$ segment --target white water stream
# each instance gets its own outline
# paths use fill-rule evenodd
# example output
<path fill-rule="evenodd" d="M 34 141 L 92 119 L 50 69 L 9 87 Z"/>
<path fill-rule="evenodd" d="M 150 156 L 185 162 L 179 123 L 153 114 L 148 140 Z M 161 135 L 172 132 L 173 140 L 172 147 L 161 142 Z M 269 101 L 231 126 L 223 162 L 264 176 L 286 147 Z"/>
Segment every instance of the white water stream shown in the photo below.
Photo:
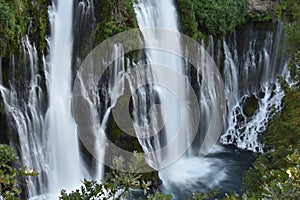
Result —
<path fill-rule="evenodd" d="M 51 27 L 50 58 L 49 69 L 47 69 L 47 82 L 49 101 L 49 105 L 45 120 L 45 133 L 47 136 L 47 145 L 46 153 L 49 164 L 50 174 L 47 175 L 48 179 L 49 192 L 51 193 L 58 194 L 62 188 L 69 189 L 73 189 L 77 187 L 82 183 L 80 181 L 83 177 L 82 170 L 82 166 L 79 154 L 79 149 L 75 123 L 71 113 L 71 93 L 72 87 L 71 83 L 72 71 L 71 61 L 72 63 L 73 35 L 72 29 L 73 25 L 73 0 L 60 0 L 53 4 L 49 12 Z"/>

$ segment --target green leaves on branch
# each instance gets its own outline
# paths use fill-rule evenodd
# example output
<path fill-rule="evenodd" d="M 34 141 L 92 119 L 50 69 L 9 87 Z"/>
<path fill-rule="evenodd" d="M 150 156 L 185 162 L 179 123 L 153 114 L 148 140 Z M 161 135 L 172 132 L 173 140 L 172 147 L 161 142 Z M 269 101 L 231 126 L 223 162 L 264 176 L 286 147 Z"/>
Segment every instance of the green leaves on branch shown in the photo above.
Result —
<path fill-rule="evenodd" d="M 248 0 L 210 0 L 203 1 L 183 0 L 177 0 L 178 7 L 180 18 L 181 19 L 184 33 L 185 33 L 196 39 L 200 39 L 198 37 L 204 34 L 200 34 L 197 32 L 202 32 L 216 36 L 223 36 L 227 33 L 234 30 L 234 28 L 244 22 L 244 18 L 248 4 Z"/>
<path fill-rule="evenodd" d="M 34 0 L 36 1 L 28 0 L 0 0 L 0 56 L 8 56 L 15 50 L 20 46 L 22 39 L 27 33 L 35 37 L 34 39 L 42 51 L 46 47 L 46 43 L 45 39 L 46 29 L 48 21 L 48 16 L 47 12 L 48 8 L 49 0 Z M 28 27 L 31 27 L 30 32 L 28 32 Z"/>
<path fill-rule="evenodd" d="M 101 1 L 101 5 L 102 4 L 99 16 L 96 17 L 100 19 L 97 24 L 96 31 L 96 43 L 99 43 L 108 38 L 121 32 L 137 27 L 137 23 L 133 6 L 133 1 L 131 0 L 105 0 Z"/>
<path fill-rule="evenodd" d="M 20 43 L 21 41 L 22 33 L 24 33 L 26 29 L 26 26 L 22 27 L 22 25 L 18 24 L 25 20 L 25 16 L 21 15 L 23 14 L 24 6 L 22 2 L 20 2 L 0 0 L 0 36 L 1 34 L 0 41 L 0 50 L 2 55 L 5 52 L 10 50 L 11 46 L 11 45 L 15 45 Z"/>
<path fill-rule="evenodd" d="M 4 199 L 13 200 L 17 200 L 22 191 L 21 190 L 18 183 L 18 180 L 20 177 L 25 178 L 29 176 L 36 176 L 37 174 L 38 173 L 33 170 L 29 170 L 24 166 L 20 168 L 16 167 L 15 166 L 18 159 L 14 150 L 11 146 L 3 144 L 0 144 L 0 197 L 1 195 Z M 27 182 L 26 178 L 24 182 Z"/>
<path fill-rule="evenodd" d="M 67 194 L 65 190 L 62 191 L 60 198 L 62 200 L 85 200 L 108 199 L 121 199 L 125 197 L 130 199 L 132 194 L 131 195 L 131 190 L 136 189 L 144 189 L 145 195 L 149 189 L 151 183 L 147 182 L 142 179 L 142 175 L 137 173 L 131 173 L 122 171 L 124 164 L 124 157 L 115 157 L 113 160 L 116 170 L 113 170 L 107 173 L 103 181 L 92 181 L 84 180 L 81 188 L 71 192 L 70 194 Z M 130 167 L 132 171 L 138 171 L 139 169 L 137 168 L 141 158 L 136 154 L 134 154 Z"/>

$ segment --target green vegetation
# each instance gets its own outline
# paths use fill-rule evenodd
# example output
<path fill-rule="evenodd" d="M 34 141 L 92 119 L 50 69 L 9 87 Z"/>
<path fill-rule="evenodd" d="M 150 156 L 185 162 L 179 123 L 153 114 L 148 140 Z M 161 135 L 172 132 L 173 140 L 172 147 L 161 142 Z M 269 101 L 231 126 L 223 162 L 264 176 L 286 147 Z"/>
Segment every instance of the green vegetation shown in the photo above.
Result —
<path fill-rule="evenodd" d="M 81 188 L 71 192 L 70 194 L 67 194 L 65 190 L 62 190 L 61 194 L 60 199 L 65 200 L 71 200 L 75 199 L 79 200 L 102 199 L 121 199 L 125 197 L 128 199 L 132 199 L 132 189 L 143 189 L 145 196 L 149 190 L 151 186 L 151 182 L 147 180 L 143 179 L 143 174 L 139 173 L 141 169 L 140 167 L 144 162 L 144 158 L 139 156 L 134 153 L 129 166 L 130 171 L 135 173 L 125 172 L 123 170 L 125 166 L 123 157 L 114 157 L 113 162 L 115 169 L 107 173 L 105 177 L 101 182 L 84 180 Z M 165 197 L 157 192 L 153 194 L 149 194 L 148 198 L 153 199 L 160 197 Z M 166 199 L 168 198 L 161 198 Z"/>
<path fill-rule="evenodd" d="M 36 176 L 37 174 L 36 172 L 32 170 L 26 170 L 28 169 L 24 166 L 20 168 L 16 167 L 15 168 L 17 161 L 18 163 L 18 158 L 16 155 L 16 153 L 13 148 L 8 145 L 2 144 L 0 144 L 0 196 L 1 196 L 6 200 L 15 200 L 19 199 L 19 196 L 22 192 L 18 183 L 19 181 L 20 183 L 20 178 L 25 179 L 25 183 L 27 182 L 26 177 L 31 176 Z"/>
<path fill-rule="evenodd" d="M 106 174 L 105 179 L 100 182 L 84 180 L 81 188 L 71 192 L 69 194 L 64 190 L 61 191 L 60 200 L 85 200 L 108 199 L 114 199 L 118 200 L 123 199 L 137 199 L 133 195 L 132 191 L 135 189 L 142 190 L 144 191 L 144 197 L 139 197 L 140 200 L 144 199 L 151 200 L 171 200 L 173 195 L 167 194 L 163 194 L 159 191 L 150 187 L 152 187 L 151 181 L 143 179 L 143 175 L 139 173 L 140 167 L 140 163 L 144 163 L 144 158 L 138 156 L 138 154 L 134 154 L 129 165 L 130 170 L 138 173 L 133 173 L 123 172 L 122 169 L 124 169 L 124 157 L 115 157 L 113 161 L 116 169 Z M 204 194 L 198 193 L 194 193 L 187 199 L 191 200 L 195 200 L 216 199 L 216 194 L 217 196 L 219 190 L 217 189 Z M 223 199 L 229 199 L 235 196 L 227 196 Z"/>
<path fill-rule="evenodd" d="M 3 54 L 8 51 L 8 52 L 12 50 L 11 48 L 16 46 L 20 44 L 21 40 L 21 37 L 25 35 L 24 34 L 26 31 L 27 26 L 25 25 L 24 24 L 26 20 L 26 15 L 24 15 L 25 5 L 20 1 L 9 1 L 1 0 L 0 3 L 0 32 L 1 36 L 0 41 L 0 46 L 1 54 Z"/>
<path fill-rule="evenodd" d="M 1 34 L 0 43 L 0 55 L 4 56 L 8 56 L 14 51 L 18 49 L 21 43 L 22 39 L 28 32 L 28 27 L 32 26 L 31 27 L 29 34 L 30 35 L 35 38 L 35 40 L 38 44 L 42 51 L 46 46 L 45 37 L 46 31 L 46 27 L 48 22 L 47 17 L 47 11 L 48 1 L 46 0 L 30 1 L 32 0 L 0 0 L 0 36 Z"/>
<path fill-rule="evenodd" d="M 26 0 L 27 10 L 30 22 L 28 27 L 30 28 L 28 33 L 30 38 L 36 45 L 39 51 L 39 58 L 44 53 L 47 47 L 46 38 L 47 33 L 48 35 L 48 26 L 49 22 L 48 15 L 48 8 L 52 1 L 48 0 L 36 0 L 34 1 L 30 0 Z"/>
<path fill-rule="evenodd" d="M 227 33 L 234 30 L 236 26 L 237 26 L 244 22 L 246 18 L 244 18 L 248 4 L 248 0 L 217 0 L 219 1 L 211 0 L 202 1 L 184 0 L 177 0 L 179 15 L 181 21 L 183 32 L 188 35 L 195 39 L 203 39 L 205 34 L 210 34 L 214 36 L 223 36 Z"/>
<path fill-rule="evenodd" d="M 277 18 L 283 17 L 286 21 L 286 33 L 287 31 L 286 40 L 288 49 L 292 55 L 292 62 L 296 62 L 299 66 L 300 55 L 299 57 L 300 47 L 300 6 L 299 1 L 295 0 L 284 0 L 277 6 L 276 7 Z"/>
<path fill-rule="evenodd" d="M 284 199 L 300 199 L 300 169 L 299 162 L 300 156 L 299 152 L 300 146 L 300 101 L 299 103 L 300 95 L 300 89 L 297 85 L 295 88 L 290 88 L 283 80 L 282 86 L 285 91 L 286 95 L 284 98 L 284 109 L 274 117 L 271 121 L 265 136 L 266 147 L 267 153 L 259 155 L 253 166 L 253 168 L 246 173 L 244 183 L 248 196 L 255 197 L 275 199 L 281 197 Z"/>
<path fill-rule="evenodd" d="M 133 28 L 137 28 L 137 23 L 133 6 L 133 1 L 129 0 L 103 0 L 100 5 L 101 9 L 99 13 L 99 16 L 95 16 L 100 19 L 99 20 L 97 24 L 96 31 L 96 42 L 97 44 L 110 37 L 119 33 Z"/>
<path fill-rule="evenodd" d="M 262 22 L 266 22 L 271 21 L 274 15 L 273 12 L 269 11 L 266 13 L 248 13 L 246 17 L 247 19 L 247 21 Z"/>

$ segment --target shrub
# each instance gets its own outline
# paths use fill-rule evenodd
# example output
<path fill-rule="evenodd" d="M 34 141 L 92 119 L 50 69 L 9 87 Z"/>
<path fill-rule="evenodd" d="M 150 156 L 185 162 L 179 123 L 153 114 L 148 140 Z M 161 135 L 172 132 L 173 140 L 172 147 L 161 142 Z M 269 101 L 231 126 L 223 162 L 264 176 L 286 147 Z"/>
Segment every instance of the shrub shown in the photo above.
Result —
<path fill-rule="evenodd" d="M 22 191 L 18 183 L 18 177 L 27 178 L 25 177 L 32 176 L 36 176 L 37 174 L 38 173 L 33 170 L 29 170 L 24 166 L 20 168 L 16 167 L 15 166 L 18 159 L 14 150 L 11 146 L 3 144 L 0 144 L 0 198 L 1 196 L 5 199 L 17 200 Z"/>
<path fill-rule="evenodd" d="M 178 7 L 180 14 L 180 18 L 182 22 L 183 31 L 196 39 L 203 34 L 199 35 L 198 31 L 215 36 L 223 36 L 227 33 L 234 30 L 234 28 L 244 22 L 244 18 L 248 4 L 248 0 L 210 0 L 203 1 L 183 0 L 177 0 Z"/>

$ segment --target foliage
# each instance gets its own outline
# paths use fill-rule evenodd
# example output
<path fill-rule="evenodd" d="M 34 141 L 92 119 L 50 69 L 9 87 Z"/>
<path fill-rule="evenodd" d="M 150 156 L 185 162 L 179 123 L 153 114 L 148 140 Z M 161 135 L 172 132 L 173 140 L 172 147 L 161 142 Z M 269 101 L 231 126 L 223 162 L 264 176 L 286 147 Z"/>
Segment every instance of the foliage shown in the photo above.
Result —
<path fill-rule="evenodd" d="M 121 32 L 137 27 L 137 23 L 133 6 L 133 1 L 129 0 L 102 0 L 100 8 L 101 6 L 100 15 L 96 17 L 99 19 L 96 28 L 96 43 L 99 43 L 108 38 Z"/>
<path fill-rule="evenodd" d="M 142 174 L 135 173 L 123 172 L 124 166 L 125 166 L 123 157 L 114 157 L 114 166 L 116 169 L 109 172 L 102 181 L 98 182 L 94 180 L 92 181 L 84 180 L 83 184 L 80 188 L 68 194 L 65 190 L 61 190 L 61 196 L 58 198 L 61 200 L 85 200 L 108 199 L 135 199 L 132 194 L 132 190 L 137 189 L 144 189 L 144 197 L 138 199 L 157 200 L 172 200 L 172 194 L 164 194 L 157 190 L 151 190 L 151 181 L 145 181 Z M 217 195 L 219 194 L 219 188 L 215 189 L 206 193 L 194 193 L 187 199 L 192 200 L 200 200 L 217 199 Z M 139 164 L 143 158 L 139 157 L 138 154 L 134 154 L 129 165 L 130 171 L 139 172 L 141 168 Z M 235 193 L 230 194 L 226 194 L 223 199 L 227 199 L 234 200 L 239 199 L 239 195 Z"/>
<path fill-rule="evenodd" d="M 7 56 L 20 46 L 21 41 L 23 36 L 26 34 L 38 35 L 35 39 L 36 42 L 41 44 L 41 49 L 45 48 L 46 43 L 45 38 L 47 22 L 47 12 L 48 0 L 39 0 L 35 1 L 27 0 L 0 0 L 0 36 L 1 34 L 0 43 L 0 54 L 3 56 Z M 28 32 L 28 27 L 32 27 L 29 33 Z"/>
<path fill-rule="evenodd" d="M 29 18 L 29 25 L 27 24 L 29 28 L 30 28 L 28 33 L 30 37 L 31 41 L 34 41 L 39 50 L 39 55 L 40 57 L 47 47 L 46 37 L 47 33 L 48 30 L 47 30 L 49 22 L 48 15 L 48 8 L 51 2 L 50 0 L 37 0 L 33 1 L 31 0 L 27 0 L 26 3 L 27 7 L 27 11 Z"/>
<path fill-rule="evenodd" d="M 278 15 L 282 17 L 286 20 L 286 33 L 287 31 L 286 37 L 287 45 L 288 49 L 293 56 L 294 53 L 293 60 L 297 54 L 298 55 L 298 59 L 297 63 L 299 66 L 299 62 L 300 42 L 300 6 L 299 1 L 295 0 L 284 0 L 278 7 Z"/>
<path fill-rule="evenodd" d="M 9 50 L 10 46 L 11 43 L 15 43 L 16 41 L 20 42 L 21 34 L 25 32 L 24 27 L 20 26 L 18 26 L 18 24 L 17 20 L 23 21 L 24 19 L 22 13 L 24 9 L 24 6 L 22 2 L 20 2 L 0 0 L 0 32 L 1 36 L 0 41 L 0 46 L 1 54 Z"/>
<path fill-rule="evenodd" d="M 184 33 L 188 34 L 195 39 L 199 39 L 199 37 L 203 37 L 203 33 L 202 35 L 201 32 L 215 36 L 223 36 L 227 33 L 234 30 L 234 28 L 244 22 L 244 18 L 245 14 L 248 4 L 248 0 L 243 0 L 239 1 L 235 0 L 217 0 L 219 1 L 211 0 L 202 1 L 182 0 L 177 0 L 178 7 L 180 18 L 181 19 Z"/>
<path fill-rule="evenodd" d="M 264 13 L 248 13 L 246 17 L 247 19 L 247 21 L 262 22 L 267 22 L 271 20 L 272 20 L 273 16 L 273 13 L 269 11 L 270 12 Z"/>
<path fill-rule="evenodd" d="M 199 25 L 196 18 L 196 11 L 194 2 L 190 0 L 177 0 L 177 4 L 178 8 L 179 16 L 181 22 L 181 26 L 182 32 L 199 41 L 204 38 L 205 38 L 205 36 L 198 27 Z"/>
<path fill-rule="evenodd" d="M 244 99 L 243 113 L 248 117 L 252 117 L 255 113 L 258 107 L 258 99 L 253 95 L 246 97 Z"/>
<path fill-rule="evenodd" d="M 71 200 L 75 199 L 79 200 L 102 199 L 120 199 L 123 197 L 131 197 L 131 189 L 140 189 L 140 188 L 144 189 L 145 195 L 149 189 L 151 183 L 142 179 L 142 175 L 138 173 L 131 173 L 123 171 L 124 167 L 124 157 L 116 157 L 113 159 L 114 167 L 117 169 L 107 173 L 103 181 L 99 182 L 95 181 L 91 181 L 83 180 L 83 186 L 75 191 L 73 191 L 68 195 L 64 189 L 61 193 L 60 199 L 65 200 Z M 133 155 L 132 161 L 130 165 L 130 170 L 134 172 L 139 172 L 140 168 L 138 163 L 140 162 L 140 158 L 137 153 Z M 154 199 L 160 195 L 155 194 L 148 197 Z"/>
<path fill-rule="evenodd" d="M 5 199 L 19 199 L 19 196 L 22 191 L 21 190 L 18 184 L 18 177 L 22 177 L 24 178 L 30 176 L 36 176 L 37 172 L 30 170 L 28 171 L 26 167 L 24 166 L 20 168 L 14 166 L 18 160 L 16 153 L 12 147 L 8 145 L 2 144 L 0 144 L 0 198 L 1 196 Z"/>
<path fill-rule="evenodd" d="M 247 196 L 253 198 L 276 199 L 280 198 L 285 199 L 299 199 L 300 195 L 300 173 L 299 162 L 300 156 L 298 150 L 295 150 L 294 153 L 288 155 L 282 158 L 276 162 L 271 164 L 267 161 L 263 159 L 258 159 L 255 163 L 254 168 L 248 172 L 246 176 L 245 183 L 247 183 Z M 255 183 L 257 185 L 251 185 Z"/>
<path fill-rule="evenodd" d="M 163 194 L 161 194 L 157 189 L 156 191 L 155 189 L 154 194 L 151 194 L 147 196 L 147 199 L 150 200 L 170 200 L 172 199 L 172 195 L 168 194 L 169 195 Z"/>
<path fill-rule="evenodd" d="M 191 200 L 203 200 L 212 199 L 216 199 L 216 195 L 219 193 L 219 189 L 214 189 L 216 190 L 212 190 L 206 193 L 192 193 L 192 196 L 188 199 Z"/>

